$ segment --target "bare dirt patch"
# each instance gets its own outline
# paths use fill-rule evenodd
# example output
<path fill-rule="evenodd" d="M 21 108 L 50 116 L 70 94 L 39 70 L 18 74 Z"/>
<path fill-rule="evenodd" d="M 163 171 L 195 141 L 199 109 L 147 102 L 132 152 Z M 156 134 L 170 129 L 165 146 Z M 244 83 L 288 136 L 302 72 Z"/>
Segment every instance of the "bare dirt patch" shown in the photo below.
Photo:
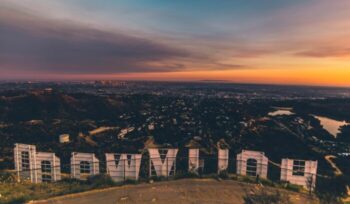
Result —
<path fill-rule="evenodd" d="M 257 185 L 241 183 L 236 181 L 229 180 L 221 181 L 210 179 L 184 179 L 175 181 L 161 182 L 150 184 L 129 185 L 125 186 L 87 192 L 54 198 L 49 200 L 34 202 L 40 204 L 93 204 L 138 203 L 174 203 L 181 204 L 190 203 L 207 204 L 232 203 L 236 204 L 243 203 L 243 196 L 247 193 L 251 192 L 261 187 Z M 292 203 L 299 204 L 317 203 L 316 201 L 309 198 L 308 195 L 291 192 L 279 189 L 280 193 L 285 193 L 289 195 Z M 276 191 L 277 189 L 265 187 L 270 191 Z"/>

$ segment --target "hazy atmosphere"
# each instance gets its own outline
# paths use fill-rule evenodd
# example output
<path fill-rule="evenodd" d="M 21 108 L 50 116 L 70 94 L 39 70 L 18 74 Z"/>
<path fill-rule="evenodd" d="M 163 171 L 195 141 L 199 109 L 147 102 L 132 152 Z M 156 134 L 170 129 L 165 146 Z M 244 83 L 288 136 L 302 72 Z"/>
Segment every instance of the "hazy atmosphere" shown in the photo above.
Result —
<path fill-rule="evenodd" d="M 329 1 L 325 0 L 272 0 L 262 1 L 258 0 L 246 1 L 190 1 L 132 0 L 128 1 L 54 0 L 50 1 L 40 0 L 1 0 L 0 5 L 0 80 L 61 80 L 94 79 L 158 80 L 175 81 L 220 80 L 234 82 L 255 83 L 292 84 L 350 86 L 349 78 L 350 36 L 350 2 L 346 0 Z"/>

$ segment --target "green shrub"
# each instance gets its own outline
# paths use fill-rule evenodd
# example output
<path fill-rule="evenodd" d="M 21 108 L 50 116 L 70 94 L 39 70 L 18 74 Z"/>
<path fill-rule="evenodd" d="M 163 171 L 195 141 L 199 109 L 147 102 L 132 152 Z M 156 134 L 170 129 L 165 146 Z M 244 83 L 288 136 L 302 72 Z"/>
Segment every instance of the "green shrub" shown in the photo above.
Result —
<path fill-rule="evenodd" d="M 29 200 L 30 200 L 29 196 L 20 196 L 22 197 L 18 197 L 8 201 L 9 202 L 5 202 L 3 203 L 10 204 L 19 204 L 24 203 Z"/>
<path fill-rule="evenodd" d="M 260 179 L 260 183 L 265 186 L 269 186 L 274 187 L 277 185 L 272 181 L 267 179 Z"/>
<path fill-rule="evenodd" d="M 16 176 L 12 173 L 8 172 L 0 172 L 0 183 L 12 183 L 17 182 Z"/>
<path fill-rule="evenodd" d="M 87 184 L 87 181 L 81 180 L 74 178 L 62 178 L 62 179 L 56 182 L 56 183 L 60 183 L 73 184 L 78 184 L 82 185 L 83 184 Z"/>
<path fill-rule="evenodd" d="M 329 177 L 329 178 L 322 177 L 318 178 L 317 184 L 316 187 L 316 194 L 322 203 L 341 203 L 341 199 L 346 197 L 347 195 L 347 190 L 346 186 L 350 184 L 350 178 L 347 176 L 342 175 L 342 176 Z"/>

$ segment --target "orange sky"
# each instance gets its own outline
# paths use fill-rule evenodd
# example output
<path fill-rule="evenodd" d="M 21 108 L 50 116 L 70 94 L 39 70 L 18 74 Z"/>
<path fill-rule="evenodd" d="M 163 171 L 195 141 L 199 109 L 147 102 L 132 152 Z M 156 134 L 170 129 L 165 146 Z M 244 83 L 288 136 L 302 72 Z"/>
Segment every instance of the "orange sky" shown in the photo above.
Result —
<path fill-rule="evenodd" d="M 129 1 L 86 1 L 82 0 L 72 1 L 3 0 L 0 4 L 0 27 L 5 29 L 0 29 L 0 80 L 96 80 L 101 79 L 183 81 L 192 81 L 211 80 L 244 83 L 285 84 L 337 86 L 350 86 L 350 0 L 297 0 L 265 1 L 255 0 L 219 1 L 176 1 L 146 0 L 142 3 Z"/>
<path fill-rule="evenodd" d="M 296 69 L 292 70 L 284 69 L 263 69 L 257 70 L 253 69 L 249 70 L 238 70 L 216 71 L 199 71 L 177 72 L 136 73 L 116 74 L 100 74 L 96 75 L 92 74 L 64 75 L 56 75 L 46 74 L 36 79 L 40 80 L 58 80 L 62 79 L 69 80 L 96 80 L 100 79 L 113 80 L 139 80 L 162 81 L 188 81 L 217 80 L 222 80 L 235 83 L 251 83 L 274 84 L 306 85 L 325 86 L 329 86 L 350 87 L 350 70 L 346 68 L 342 69 L 334 69 L 331 68 L 327 69 Z"/>
<path fill-rule="evenodd" d="M 312 69 L 293 70 L 277 69 L 264 69 L 260 70 L 242 70 L 220 71 L 206 71 L 184 72 L 155 73 L 142 73 L 111 76 L 104 76 L 101 78 L 107 78 L 143 80 L 167 80 L 176 81 L 211 80 L 224 80 L 229 82 L 246 83 L 280 84 L 295 84 L 314 85 L 337 86 L 350 86 L 350 70 L 328 69 L 329 70 L 316 71 Z M 88 75 L 87 78 L 91 78 Z"/>
<path fill-rule="evenodd" d="M 184 72 L 151 73 L 140 73 L 109 76 L 102 76 L 102 78 L 113 79 L 123 79 L 146 80 L 159 80 L 161 81 L 166 80 L 175 81 L 220 80 L 224 80 L 229 82 L 246 83 L 280 84 L 290 84 L 299 85 L 297 84 L 312 85 L 337 86 L 350 86 L 350 70 L 328 69 L 329 70 L 316 71 L 312 69 L 293 70 L 277 69 L 263 69 L 261 70 L 242 70 L 220 71 L 206 71 Z M 85 76 L 88 78 L 94 78 L 96 77 Z"/>

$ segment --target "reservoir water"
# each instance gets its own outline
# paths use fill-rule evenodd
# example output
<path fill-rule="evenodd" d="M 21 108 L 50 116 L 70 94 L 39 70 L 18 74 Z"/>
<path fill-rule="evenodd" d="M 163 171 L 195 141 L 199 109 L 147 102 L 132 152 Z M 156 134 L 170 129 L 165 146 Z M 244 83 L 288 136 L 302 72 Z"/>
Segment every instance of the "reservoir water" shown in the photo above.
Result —
<path fill-rule="evenodd" d="M 324 129 L 326 130 L 332 135 L 336 138 L 338 133 L 340 133 L 340 127 L 350 124 L 345 121 L 340 121 L 332 119 L 325 117 L 314 115 L 312 116 L 319 120 Z"/>
<path fill-rule="evenodd" d="M 294 113 L 292 112 L 292 108 L 282 107 L 275 107 L 276 110 L 268 113 L 269 116 L 273 116 L 286 115 L 293 115 Z"/>

